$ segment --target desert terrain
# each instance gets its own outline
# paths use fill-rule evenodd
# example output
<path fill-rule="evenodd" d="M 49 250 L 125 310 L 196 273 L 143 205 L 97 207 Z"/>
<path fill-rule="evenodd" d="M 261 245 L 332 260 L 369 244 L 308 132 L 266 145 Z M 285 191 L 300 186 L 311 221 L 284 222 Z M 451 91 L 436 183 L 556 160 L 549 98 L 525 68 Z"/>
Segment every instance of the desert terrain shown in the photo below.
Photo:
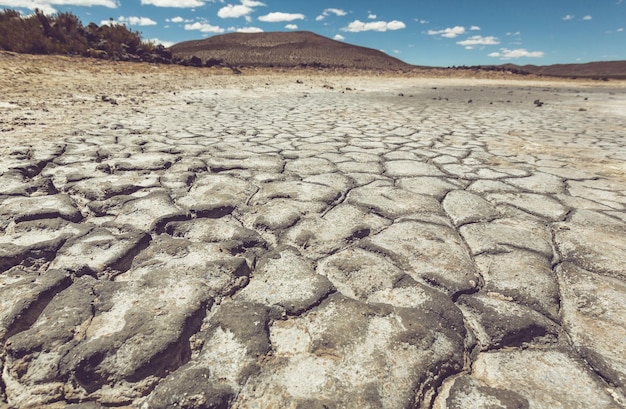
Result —
<path fill-rule="evenodd" d="M 623 408 L 626 404 L 626 82 L 563 80 L 485 72 L 421 70 L 406 72 L 249 68 L 237 75 L 229 68 L 200 68 L 105 61 L 55 56 L 29 56 L 2 52 L 0 60 L 0 408 L 488 408 Z"/>

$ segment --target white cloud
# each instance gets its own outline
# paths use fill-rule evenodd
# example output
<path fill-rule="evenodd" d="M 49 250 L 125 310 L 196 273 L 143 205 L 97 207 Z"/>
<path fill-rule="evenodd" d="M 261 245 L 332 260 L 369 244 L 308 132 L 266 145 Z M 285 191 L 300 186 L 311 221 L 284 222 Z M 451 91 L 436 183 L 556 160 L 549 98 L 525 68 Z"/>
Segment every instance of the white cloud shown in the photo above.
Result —
<path fill-rule="evenodd" d="M 480 27 L 478 26 L 472 25 L 469 30 L 472 31 L 480 31 Z"/>
<path fill-rule="evenodd" d="M 562 20 L 565 20 L 566 21 L 574 19 L 575 16 L 570 14 L 568 14 L 563 17 L 562 16 Z"/>
<path fill-rule="evenodd" d="M 320 21 L 331 14 L 334 14 L 338 16 L 344 16 L 348 13 L 341 9 L 333 8 L 326 8 L 322 13 L 322 14 L 317 16 L 315 20 Z"/>
<path fill-rule="evenodd" d="M 467 30 L 462 26 L 454 26 L 456 27 L 446 28 L 442 30 L 428 30 L 428 35 L 441 35 L 441 37 L 450 38 L 455 38 L 460 35 L 464 34 Z"/>
<path fill-rule="evenodd" d="M 263 29 L 256 27 L 243 27 L 245 28 L 240 28 L 236 29 L 236 32 L 243 33 L 259 33 L 264 31 Z"/>
<path fill-rule="evenodd" d="M 150 38 L 152 39 L 148 39 L 147 41 L 156 45 L 161 44 L 165 47 L 167 48 L 170 47 L 176 43 L 174 42 L 163 40 L 161 40 L 157 38 Z"/>
<path fill-rule="evenodd" d="M 582 20 L 587 21 L 592 20 L 592 16 L 591 15 L 587 15 L 583 17 Z"/>
<path fill-rule="evenodd" d="M 10 1 L 2 2 L 2 4 L 13 8 L 26 8 L 32 11 L 36 9 L 41 10 L 45 14 L 54 14 L 57 10 L 49 4 L 44 4 L 33 1 L 16 1 L 8 0 Z"/>
<path fill-rule="evenodd" d="M 334 40 L 339 41 L 344 41 L 345 39 L 345 37 L 339 34 L 336 34 L 333 38 Z"/>
<path fill-rule="evenodd" d="M 302 14 L 298 13 L 273 12 L 263 16 L 261 16 L 258 18 L 260 21 L 267 22 L 282 22 L 298 20 L 302 20 L 306 17 Z"/>
<path fill-rule="evenodd" d="M 624 30 L 624 28 L 619 28 L 615 31 L 619 32 L 623 32 Z"/>
<path fill-rule="evenodd" d="M 356 20 L 348 24 L 348 26 L 341 29 L 342 31 L 351 32 L 376 31 L 380 32 L 384 32 L 390 30 L 396 30 L 403 29 L 407 26 L 402 21 L 394 20 L 389 22 L 381 21 L 369 22 L 365 23 L 358 20 Z"/>
<path fill-rule="evenodd" d="M 393 20 L 393 21 L 387 23 L 387 29 L 392 30 L 397 30 L 406 28 L 406 27 L 405 23 L 402 22 L 397 20 Z"/>
<path fill-rule="evenodd" d="M 217 14 L 219 18 L 237 18 L 249 15 L 253 10 L 252 8 L 242 4 L 238 5 L 233 5 L 229 4 L 220 9 Z"/>
<path fill-rule="evenodd" d="M 189 8 L 200 7 L 206 4 L 202 1 L 198 0 L 141 0 L 141 5 L 152 5 L 158 7 L 184 8 Z"/>
<path fill-rule="evenodd" d="M 513 50 L 505 48 L 501 48 L 499 52 L 493 52 L 487 55 L 490 57 L 501 58 L 499 59 L 505 60 L 519 58 L 541 58 L 545 55 L 543 51 L 529 51 L 525 49 L 515 49 Z"/>
<path fill-rule="evenodd" d="M 189 31 L 194 30 L 196 30 L 205 33 L 222 33 L 226 30 L 218 26 L 214 26 L 208 23 L 200 22 L 196 22 L 192 24 L 186 24 L 184 25 L 184 29 Z"/>
<path fill-rule="evenodd" d="M 376 19 L 377 17 L 377 15 L 372 13 L 370 13 L 367 18 L 370 19 Z"/>
<path fill-rule="evenodd" d="M 0 2 L 0 6 L 7 6 L 10 8 L 25 8 L 31 10 L 39 9 L 46 14 L 53 14 L 58 11 L 54 7 L 54 5 L 75 6 L 84 6 L 88 7 L 95 6 L 101 6 L 111 8 L 118 8 L 118 0 L 2 0 Z"/>
<path fill-rule="evenodd" d="M 117 20 L 102 20 L 100 25 L 120 25 L 143 26 L 148 26 L 157 25 L 157 22 L 147 17 L 141 17 L 131 16 L 127 17 L 123 16 L 119 16 Z"/>
<path fill-rule="evenodd" d="M 428 24 L 429 22 L 428 20 L 415 18 L 413 19 L 416 23 L 417 22 L 421 24 Z"/>
<path fill-rule="evenodd" d="M 521 32 L 519 31 L 515 32 L 507 32 L 506 35 L 509 36 L 517 36 L 521 35 Z"/>
<path fill-rule="evenodd" d="M 324 10 L 325 11 L 322 13 L 327 15 L 332 13 L 338 16 L 343 16 L 347 15 L 347 12 L 341 9 L 333 8 L 328 8 Z"/>
<path fill-rule="evenodd" d="M 255 0 L 241 0 L 241 4 L 236 5 L 228 4 L 220 9 L 217 14 L 221 18 L 236 18 L 243 17 L 249 22 L 253 21 L 250 15 L 254 11 L 254 7 L 265 6 L 265 4 L 259 1 Z M 221 2 L 224 3 L 224 0 L 219 1 Z"/>
<path fill-rule="evenodd" d="M 118 23 L 122 24 L 126 24 L 136 26 L 148 26 L 157 25 L 157 22 L 147 17 L 140 17 L 130 16 L 128 17 L 120 16 L 117 21 Z"/>
<path fill-rule="evenodd" d="M 167 22 L 180 23 L 181 23 L 185 20 L 182 17 L 178 16 L 170 19 L 166 19 Z"/>
<path fill-rule="evenodd" d="M 492 36 L 486 36 L 484 37 L 479 35 L 475 35 L 468 38 L 466 40 L 458 41 L 457 44 L 464 46 L 487 45 L 496 45 L 500 44 L 499 38 Z"/>
<path fill-rule="evenodd" d="M 296 30 L 298 29 L 298 25 L 294 24 L 288 24 L 284 27 L 287 29 L 292 30 Z"/>
<path fill-rule="evenodd" d="M 110 8 L 117 8 L 119 5 L 119 1 L 109 0 L 46 0 L 41 2 L 45 4 L 59 5 L 70 6 L 85 6 L 89 7 L 94 6 L 102 6 Z"/>

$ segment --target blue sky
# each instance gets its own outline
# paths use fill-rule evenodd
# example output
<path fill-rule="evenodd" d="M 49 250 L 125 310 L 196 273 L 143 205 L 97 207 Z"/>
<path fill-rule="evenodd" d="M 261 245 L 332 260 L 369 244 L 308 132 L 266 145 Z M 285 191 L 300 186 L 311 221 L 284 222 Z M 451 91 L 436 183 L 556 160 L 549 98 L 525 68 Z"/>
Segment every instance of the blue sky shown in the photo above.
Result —
<path fill-rule="evenodd" d="M 112 19 L 142 33 L 143 37 L 168 45 L 178 42 L 238 31 L 273 31 L 306 30 L 349 43 L 378 49 L 412 64 L 436 66 L 501 64 L 506 63 L 545 65 L 549 64 L 611 60 L 626 60 L 626 0 L 620 0 L 373 0 L 353 1 L 331 0 L 310 1 L 302 0 L 0 0 L 0 8 L 16 9 L 27 15 L 36 7 L 46 12 L 69 11 L 80 17 L 84 23 L 104 24 Z"/>

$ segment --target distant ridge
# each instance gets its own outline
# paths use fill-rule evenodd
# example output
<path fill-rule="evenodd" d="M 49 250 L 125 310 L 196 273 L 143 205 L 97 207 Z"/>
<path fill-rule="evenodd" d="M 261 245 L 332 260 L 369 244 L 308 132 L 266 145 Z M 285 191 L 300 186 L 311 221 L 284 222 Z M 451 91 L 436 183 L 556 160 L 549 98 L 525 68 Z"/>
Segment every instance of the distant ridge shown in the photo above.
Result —
<path fill-rule="evenodd" d="M 363 69 L 396 70 L 411 70 L 413 66 L 378 50 L 352 45 L 338 41 L 308 31 L 297 31 L 293 32 L 233 33 L 213 36 L 206 39 L 182 42 L 169 48 L 175 58 L 188 58 L 195 56 L 205 62 L 209 59 L 213 65 L 219 64 L 232 66 L 285 67 L 283 68 L 298 67 L 350 68 Z"/>
<path fill-rule="evenodd" d="M 525 65 L 521 66 L 512 64 L 507 64 L 502 67 L 514 67 L 518 69 L 532 74 L 549 76 L 603 79 L 626 79 L 626 61 L 602 61 L 598 62 L 594 62 L 575 64 L 558 64 L 542 66 L 530 65 Z"/>

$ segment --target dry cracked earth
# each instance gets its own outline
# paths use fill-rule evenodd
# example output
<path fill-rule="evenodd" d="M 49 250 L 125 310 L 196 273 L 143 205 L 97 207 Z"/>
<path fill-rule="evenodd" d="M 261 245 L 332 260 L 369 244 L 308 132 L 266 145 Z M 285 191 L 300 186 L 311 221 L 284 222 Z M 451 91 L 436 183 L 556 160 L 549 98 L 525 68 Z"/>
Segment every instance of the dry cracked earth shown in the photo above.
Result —
<path fill-rule="evenodd" d="M 320 76 L 199 76 L 187 87 L 175 77 L 167 84 L 113 71 L 90 76 L 68 70 L 56 73 L 58 82 L 0 96 L 0 407 L 7 408 L 439 408 L 621 408 L 626 403 L 626 98 L 623 87 L 570 83 Z M 50 73 L 42 70 L 27 77 L 36 80 Z"/>

